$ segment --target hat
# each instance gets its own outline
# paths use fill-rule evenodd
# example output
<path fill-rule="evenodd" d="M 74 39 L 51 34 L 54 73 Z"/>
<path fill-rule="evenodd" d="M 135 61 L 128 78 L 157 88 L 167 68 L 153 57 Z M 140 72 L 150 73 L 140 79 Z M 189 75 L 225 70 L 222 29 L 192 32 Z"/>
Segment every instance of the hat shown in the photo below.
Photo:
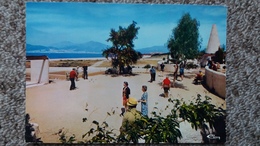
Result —
<path fill-rule="evenodd" d="M 137 105 L 137 100 L 135 98 L 131 97 L 129 97 L 127 104 L 129 106 L 133 106 Z"/>

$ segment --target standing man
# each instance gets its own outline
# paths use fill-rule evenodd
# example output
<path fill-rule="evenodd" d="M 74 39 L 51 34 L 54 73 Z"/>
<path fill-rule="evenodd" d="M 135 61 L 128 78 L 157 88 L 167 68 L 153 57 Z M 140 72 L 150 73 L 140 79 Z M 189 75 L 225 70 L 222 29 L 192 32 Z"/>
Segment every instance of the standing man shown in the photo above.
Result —
<path fill-rule="evenodd" d="M 178 63 L 176 61 L 176 64 L 174 66 L 174 72 L 173 77 L 174 75 L 173 82 L 173 87 L 175 84 L 176 79 L 177 81 L 178 68 Z"/>
<path fill-rule="evenodd" d="M 166 77 L 163 81 L 162 83 L 162 87 L 164 90 L 164 97 L 168 97 L 168 92 L 170 89 L 171 83 L 167 75 Z"/>
<path fill-rule="evenodd" d="M 70 90 L 72 90 L 76 89 L 75 83 L 75 79 L 77 76 L 76 70 L 74 67 L 70 73 L 70 82 L 71 80 Z"/>
<path fill-rule="evenodd" d="M 150 82 L 151 82 L 155 81 L 156 71 L 154 68 L 154 66 L 152 66 L 150 70 L 151 79 Z"/>
<path fill-rule="evenodd" d="M 84 79 L 88 79 L 88 66 L 83 66 L 83 77 Z"/>
<path fill-rule="evenodd" d="M 185 65 L 182 61 L 180 64 L 180 72 L 181 82 L 183 80 L 184 74 L 184 69 Z"/>
<path fill-rule="evenodd" d="M 164 67 L 165 67 L 164 63 L 161 63 L 160 66 L 162 74 L 163 77 Z"/>

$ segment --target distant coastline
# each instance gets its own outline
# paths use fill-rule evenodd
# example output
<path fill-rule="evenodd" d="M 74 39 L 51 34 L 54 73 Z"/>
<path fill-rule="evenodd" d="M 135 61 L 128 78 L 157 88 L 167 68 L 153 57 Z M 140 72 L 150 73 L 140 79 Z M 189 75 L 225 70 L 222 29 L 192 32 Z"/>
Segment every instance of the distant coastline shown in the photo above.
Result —
<path fill-rule="evenodd" d="M 27 51 L 26 56 L 41 56 L 45 55 L 51 60 L 94 60 L 99 59 L 97 60 L 107 59 L 100 53 L 82 53 L 78 52 L 72 53 L 56 52 L 51 52 L 53 53 L 47 52 L 28 52 Z M 152 54 L 150 54 L 146 53 L 148 54 L 143 54 L 143 58 L 148 58 L 152 56 Z M 160 54 L 165 54 L 163 53 L 157 53 Z"/>
<path fill-rule="evenodd" d="M 105 57 L 104 58 L 100 52 L 100 54 L 98 53 L 43 53 L 35 52 L 31 53 L 27 52 L 26 55 L 27 56 L 41 56 L 46 55 L 49 59 L 54 60 L 58 60 L 73 59 L 73 60 L 78 59 L 98 59 L 96 58 L 104 59 Z"/>

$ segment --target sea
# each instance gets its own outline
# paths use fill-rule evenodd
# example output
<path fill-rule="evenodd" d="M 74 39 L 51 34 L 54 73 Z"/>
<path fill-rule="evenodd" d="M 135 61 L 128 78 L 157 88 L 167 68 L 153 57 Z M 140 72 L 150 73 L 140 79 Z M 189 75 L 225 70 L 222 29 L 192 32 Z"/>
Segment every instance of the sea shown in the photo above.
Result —
<path fill-rule="evenodd" d="M 100 54 L 98 53 L 28 53 L 27 51 L 26 56 L 41 56 L 45 55 L 50 59 L 79 59 L 86 58 L 84 59 L 99 58 L 104 58 L 100 52 Z"/>

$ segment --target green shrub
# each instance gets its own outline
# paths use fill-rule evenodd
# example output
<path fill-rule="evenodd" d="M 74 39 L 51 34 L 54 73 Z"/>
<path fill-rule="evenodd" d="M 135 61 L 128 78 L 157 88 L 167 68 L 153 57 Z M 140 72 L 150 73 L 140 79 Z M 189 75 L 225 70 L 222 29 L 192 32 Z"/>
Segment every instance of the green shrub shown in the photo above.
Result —
<path fill-rule="evenodd" d="M 197 64 L 191 63 L 187 63 L 185 67 L 187 69 L 195 69 L 199 66 Z"/>
<path fill-rule="evenodd" d="M 146 68 L 147 69 L 151 68 L 151 65 L 149 64 L 146 65 L 142 68 Z"/>
<path fill-rule="evenodd" d="M 200 94 L 198 94 L 195 103 L 191 102 L 188 104 L 185 103 L 185 102 L 178 107 L 179 113 L 180 111 L 179 117 L 191 123 L 192 129 L 193 127 L 196 131 L 199 127 L 200 129 L 204 123 L 209 123 L 211 129 L 212 127 L 213 129 L 213 124 L 215 120 L 216 117 L 223 116 L 225 115 L 225 111 L 221 108 L 220 107 L 218 108 L 214 105 L 210 103 L 211 99 L 210 97 L 206 96 L 204 97 L 206 98 L 203 102 Z"/>

